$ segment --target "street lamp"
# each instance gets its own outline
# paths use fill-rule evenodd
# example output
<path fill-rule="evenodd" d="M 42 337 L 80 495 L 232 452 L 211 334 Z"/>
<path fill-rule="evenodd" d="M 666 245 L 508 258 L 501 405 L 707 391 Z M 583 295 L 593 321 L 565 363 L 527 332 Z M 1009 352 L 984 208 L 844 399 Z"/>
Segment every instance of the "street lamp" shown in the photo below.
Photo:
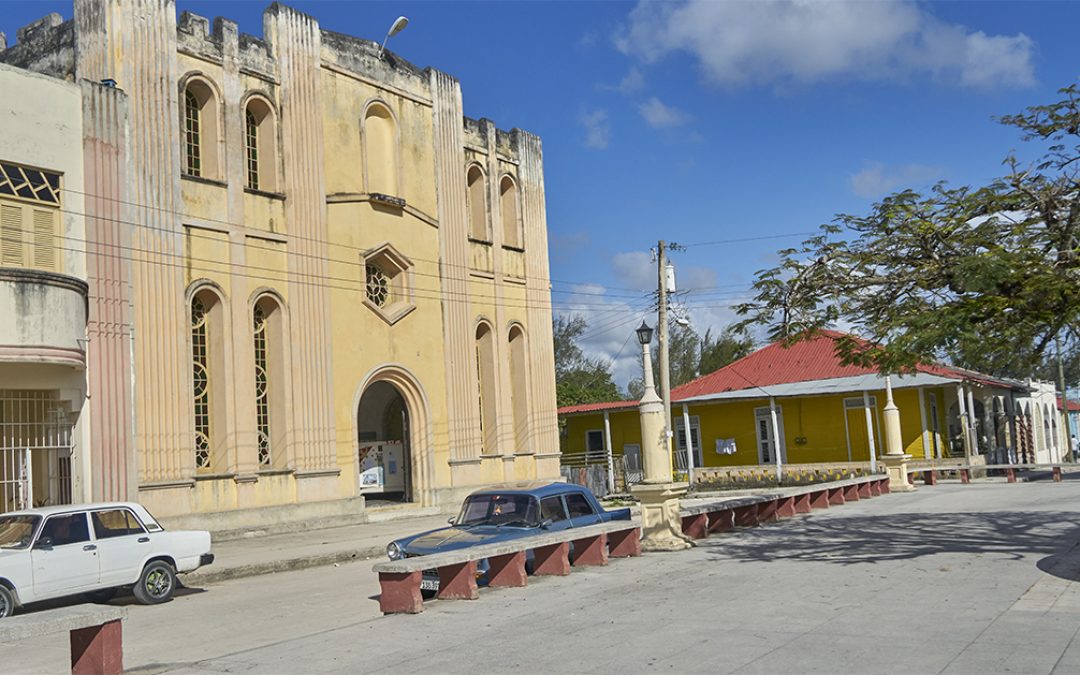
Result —
<path fill-rule="evenodd" d="M 639 343 L 643 346 L 648 345 L 651 343 L 654 330 L 645 323 L 644 319 L 641 325 L 636 331 Z"/>
<path fill-rule="evenodd" d="M 385 47 L 385 45 L 389 38 L 399 33 L 408 25 L 409 19 L 404 16 L 399 16 L 391 25 L 380 47 L 379 53 L 379 57 L 381 60 Z"/>

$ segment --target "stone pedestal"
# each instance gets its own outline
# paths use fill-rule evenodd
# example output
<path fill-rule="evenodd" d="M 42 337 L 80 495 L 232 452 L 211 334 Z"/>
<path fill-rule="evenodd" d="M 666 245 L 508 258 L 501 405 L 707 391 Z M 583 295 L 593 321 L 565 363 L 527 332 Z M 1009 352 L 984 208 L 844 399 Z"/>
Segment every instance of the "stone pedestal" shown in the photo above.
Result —
<path fill-rule="evenodd" d="M 904 492 L 913 491 L 917 488 L 908 482 L 907 477 L 907 462 L 913 457 L 908 454 L 885 454 L 880 459 L 886 466 L 887 474 L 890 480 L 889 485 L 890 492 Z"/>
<path fill-rule="evenodd" d="M 674 551 L 687 549 L 694 545 L 692 540 L 682 533 L 682 523 L 679 506 L 679 498 L 687 492 L 688 483 L 652 483 L 646 482 L 631 486 L 631 493 L 638 498 L 641 506 L 642 526 L 641 550 L 647 552 Z"/>

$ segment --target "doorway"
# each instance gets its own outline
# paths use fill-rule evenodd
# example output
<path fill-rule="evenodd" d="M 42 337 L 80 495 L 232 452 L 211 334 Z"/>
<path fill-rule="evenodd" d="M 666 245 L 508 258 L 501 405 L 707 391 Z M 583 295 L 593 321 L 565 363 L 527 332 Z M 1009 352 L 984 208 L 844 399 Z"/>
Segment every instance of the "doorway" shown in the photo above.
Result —
<path fill-rule="evenodd" d="M 410 415 L 405 399 L 396 386 L 386 381 L 379 381 L 370 385 L 363 393 L 357 411 L 357 459 L 358 491 L 366 496 L 369 504 L 381 502 L 413 502 L 412 454 L 410 444 Z"/>

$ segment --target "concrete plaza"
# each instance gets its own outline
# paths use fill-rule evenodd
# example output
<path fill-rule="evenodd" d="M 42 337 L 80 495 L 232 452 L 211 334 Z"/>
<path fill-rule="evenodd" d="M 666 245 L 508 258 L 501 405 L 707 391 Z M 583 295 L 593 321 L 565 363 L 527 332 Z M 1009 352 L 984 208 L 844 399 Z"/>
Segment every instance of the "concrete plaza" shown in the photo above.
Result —
<path fill-rule="evenodd" d="M 945 484 L 853 503 L 766 526 L 713 537 L 689 551 L 613 561 L 608 567 L 576 570 L 568 577 L 531 579 L 528 588 L 482 591 L 478 601 L 430 602 L 422 615 L 381 617 L 377 608 L 378 583 L 365 562 L 205 584 L 160 607 L 133 606 L 124 627 L 126 666 L 143 673 L 506 672 L 694 672 L 1023 673 L 1080 672 L 1080 548 L 1080 480 L 1066 482 Z M 65 672 L 67 636 L 55 635 L 0 647 L 5 672 Z"/>

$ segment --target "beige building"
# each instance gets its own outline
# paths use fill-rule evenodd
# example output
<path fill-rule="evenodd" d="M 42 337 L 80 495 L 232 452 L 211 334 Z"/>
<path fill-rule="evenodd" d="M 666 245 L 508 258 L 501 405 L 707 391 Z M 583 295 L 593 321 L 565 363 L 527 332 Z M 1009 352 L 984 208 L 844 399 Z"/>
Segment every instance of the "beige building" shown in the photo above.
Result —
<path fill-rule="evenodd" d="M 48 156 L 33 127 L 23 145 L 0 139 L 0 160 L 60 173 L 58 212 L 73 249 L 82 249 L 107 230 L 102 279 L 87 271 L 86 256 L 69 255 L 68 285 L 87 284 L 91 319 L 63 311 L 64 326 L 48 327 L 84 360 L 60 366 L 9 356 L 10 326 L 0 326 L 0 393 L 61 392 L 76 432 L 68 450 L 82 461 L 74 499 L 133 498 L 165 517 L 191 517 L 220 526 L 360 508 L 367 497 L 450 509 L 463 493 L 484 484 L 559 476 L 542 157 L 538 137 L 463 117 L 460 84 L 446 73 L 416 68 L 374 42 L 321 30 L 315 19 L 278 4 L 265 11 L 263 38 L 240 34 L 229 20 L 180 15 L 169 0 L 76 0 L 73 21 L 47 16 L 0 54 L 0 62 L 46 76 L 4 67 L 21 106 L 51 108 L 52 88 L 70 98 L 68 116 L 87 118 L 93 93 L 105 92 L 124 104 L 124 132 L 110 148 L 112 160 Z M 22 332 L 54 312 L 1 296 Z M 0 273 L 19 275 L 42 266 L 26 256 Z M 111 312 L 104 336 L 93 322 L 95 301 Z M 15 116 L 30 128 L 47 120 L 26 109 Z M 0 202 L 30 206 L 0 189 Z M 0 423 L 19 424 L 18 412 L 4 413 Z M 108 228 L 82 224 L 93 214 Z M 23 379 L 7 381 L 15 367 Z"/>

